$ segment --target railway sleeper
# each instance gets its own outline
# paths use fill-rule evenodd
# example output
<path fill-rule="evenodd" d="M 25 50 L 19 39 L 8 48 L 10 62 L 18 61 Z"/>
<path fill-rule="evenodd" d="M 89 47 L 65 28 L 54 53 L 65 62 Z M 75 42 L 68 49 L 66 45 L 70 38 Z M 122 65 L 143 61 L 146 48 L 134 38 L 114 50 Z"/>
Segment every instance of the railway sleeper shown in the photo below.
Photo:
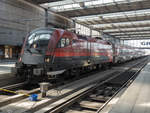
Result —
<path fill-rule="evenodd" d="M 66 112 L 64 113 L 95 113 L 95 111 L 83 110 L 78 110 L 73 109 L 69 110 Z"/>
<path fill-rule="evenodd" d="M 91 95 L 88 97 L 93 101 L 102 102 L 103 103 L 107 101 L 110 97 L 106 97 L 99 95 L 101 96 Z"/>
<path fill-rule="evenodd" d="M 80 107 L 89 109 L 96 110 L 101 106 L 104 104 L 102 103 L 96 102 L 86 101 L 82 101 L 79 103 Z"/>

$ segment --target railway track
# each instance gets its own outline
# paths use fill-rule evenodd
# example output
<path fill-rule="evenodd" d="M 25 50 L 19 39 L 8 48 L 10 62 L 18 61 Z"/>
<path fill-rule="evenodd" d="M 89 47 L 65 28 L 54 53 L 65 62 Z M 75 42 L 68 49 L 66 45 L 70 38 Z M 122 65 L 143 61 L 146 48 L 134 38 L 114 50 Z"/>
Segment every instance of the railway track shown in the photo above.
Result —
<path fill-rule="evenodd" d="M 69 109 L 68 108 L 64 109 L 64 107 L 63 105 L 63 110 L 60 112 L 71 113 L 100 113 L 101 111 L 122 89 L 132 83 L 131 81 L 133 81 L 136 76 L 137 76 L 140 71 L 145 65 L 145 64 L 141 63 L 143 64 L 139 64 L 138 69 L 135 71 L 131 70 L 120 75 L 112 79 L 107 81 L 103 84 L 102 85 L 100 84 L 93 90 L 85 93 L 82 98 L 82 95 L 80 95 L 74 99 L 69 101 L 72 103 L 76 103 L 72 105 L 71 105 Z M 126 76 L 125 78 L 122 76 Z M 56 112 L 54 111 L 56 113 L 57 111 Z"/>
<path fill-rule="evenodd" d="M 5 98 L 2 100 L 0 100 L 0 109 L 2 112 L 6 112 L 10 111 L 13 113 L 20 113 L 25 112 L 23 113 L 30 112 L 49 112 L 51 107 L 48 107 L 50 108 L 46 110 L 47 106 L 52 105 L 58 102 L 63 98 L 67 97 L 68 95 L 70 96 L 72 95 L 83 91 L 83 92 L 90 88 L 92 88 L 96 85 L 97 87 L 97 83 L 101 81 L 102 84 L 103 82 L 107 77 L 108 80 L 108 77 L 114 77 L 114 75 L 118 76 L 122 73 L 128 69 L 123 69 L 118 71 L 117 68 L 115 68 L 108 71 L 99 72 L 99 73 L 92 76 L 88 76 L 87 78 L 84 78 L 80 80 L 75 81 L 71 83 L 54 88 L 50 89 L 48 92 L 48 97 L 46 98 L 41 98 L 40 89 L 38 88 L 28 91 L 26 91 L 24 92 L 30 94 L 37 93 L 39 97 L 39 101 L 35 102 L 32 102 L 27 99 L 29 98 L 22 94 L 12 96 Z M 144 59 L 138 59 L 140 60 L 137 64 L 133 64 L 136 62 L 134 61 L 130 62 L 130 64 L 131 66 L 127 68 L 130 68 L 138 64 L 141 62 L 145 61 L 146 58 L 142 58 Z M 100 74 L 101 74 L 101 76 L 97 76 Z M 123 65 L 126 66 L 127 66 L 127 64 Z M 26 106 L 25 103 L 28 103 Z M 53 110 L 55 109 L 53 106 Z M 61 110 L 59 111 L 63 111 L 65 110 Z M 57 108 L 59 108 L 58 105 Z M 119 66 L 118 68 L 120 68 Z"/>
<path fill-rule="evenodd" d="M 22 82 L 10 85 L 2 87 L 0 88 L 4 89 L 13 90 L 19 88 L 17 89 L 24 87 L 24 85 L 25 85 L 29 82 L 25 81 L 23 82 Z"/>
<path fill-rule="evenodd" d="M 20 79 L 20 77 L 16 77 L 15 75 L 11 75 L 11 73 L 6 73 L 2 75 L 0 75 L 0 88 L 5 87 L 7 88 L 8 86 L 10 90 L 12 85 L 13 86 L 14 86 L 12 89 L 14 89 L 14 87 L 18 85 L 17 84 L 25 83 L 24 82 L 25 80 L 24 79 Z M 98 72 L 100 72 L 100 70 L 98 70 L 94 71 L 96 70 L 90 72 L 90 70 L 88 73 L 84 73 L 83 72 L 82 77 L 86 77 L 94 74 Z M 70 82 L 74 82 L 72 81 L 77 80 L 77 78 L 73 78 L 73 79 L 65 81 L 63 81 L 65 82 L 60 84 L 60 85 L 65 84 Z M 124 65 L 128 64 L 128 63 L 127 61 Z"/>
<path fill-rule="evenodd" d="M 25 81 L 21 79 L 20 78 L 15 76 L 16 75 L 11 74 L 11 68 L 14 67 L 15 63 L 13 62 L 0 62 L 0 87 L 4 87 L 9 85 L 16 84 L 20 82 L 21 82 Z"/>
<path fill-rule="evenodd" d="M 91 113 L 95 113 L 97 110 L 97 113 L 99 113 L 120 90 L 128 84 L 132 82 L 130 81 L 133 80 L 140 71 L 146 64 L 146 62 L 142 62 L 135 64 L 135 65 L 124 72 L 110 78 L 101 82 L 94 84 L 93 84 L 82 89 L 73 94 L 66 97 L 61 100 L 46 107 L 36 112 L 37 113 L 42 113 L 40 112 L 49 113 L 60 113 L 58 112 L 65 113 L 86 113 L 84 112 Z M 125 80 L 124 78 L 123 80 L 123 76 L 126 76 Z M 69 110 L 68 108 L 69 106 Z"/>
<path fill-rule="evenodd" d="M 19 83 L 23 83 L 25 80 L 20 79 L 15 77 L 11 77 L 11 78 L 4 79 L 0 79 L 0 88 L 4 87 L 8 87 L 14 85 L 15 87 L 15 83 L 17 85 Z M 10 89 L 11 89 L 11 88 L 10 87 Z M 12 87 L 12 89 L 13 89 L 13 88 Z"/>

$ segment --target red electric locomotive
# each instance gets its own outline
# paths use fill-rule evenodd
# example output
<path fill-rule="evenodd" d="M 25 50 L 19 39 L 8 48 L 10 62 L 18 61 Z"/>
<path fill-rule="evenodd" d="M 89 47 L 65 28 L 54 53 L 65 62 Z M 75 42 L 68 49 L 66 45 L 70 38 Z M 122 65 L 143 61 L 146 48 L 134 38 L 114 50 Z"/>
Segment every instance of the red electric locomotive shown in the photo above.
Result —
<path fill-rule="evenodd" d="M 83 36 L 64 30 L 60 29 L 45 28 L 41 28 L 35 30 L 29 34 L 26 38 L 24 42 L 22 50 L 21 55 L 18 62 L 16 64 L 15 68 L 12 69 L 12 73 L 13 72 L 18 75 L 32 81 L 34 80 L 37 81 L 41 81 L 44 79 L 61 77 L 65 78 L 66 77 L 70 77 L 79 75 L 80 72 L 85 71 L 92 69 L 98 69 L 101 67 L 107 67 L 107 66 L 112 64 L 113 63 L 124 62 L 131 59 L 136 57 L 135 56 L 138 54 L 133 47 L 118 45 L 100 39 Z"/>
<path fill-rule="evenodd" d="M 16 64 L 16 65 L 15 69 L 14 67 L 12 71 L 21 76 L 23 76 L 29 79 L 30 80 L 35 79 L 40 77 L 43 78 L 48 78 L 60 76 L 69 76 L 73 75 L 74 71 L 76 73 L 82 70 L 101 67 L 103 65 L 109 65 L 114 62 L 113 61 L 113 51 L 111 43 L 110 43 L 106 41 L 94 38 L 77 35 L 74 33 L 65 30 L 59 29 L 44 28 L 40 28 L 35 30 L 29 34 L 29 35 L 25 40 L 19 60 Z"/>

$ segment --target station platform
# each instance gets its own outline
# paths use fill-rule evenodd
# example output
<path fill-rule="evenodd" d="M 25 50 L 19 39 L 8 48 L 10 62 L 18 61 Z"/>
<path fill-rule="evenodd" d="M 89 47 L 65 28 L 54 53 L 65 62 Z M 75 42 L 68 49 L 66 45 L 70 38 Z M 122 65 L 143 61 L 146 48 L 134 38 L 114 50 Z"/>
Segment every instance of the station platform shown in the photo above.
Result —
<path fill-rule="evenodd" d="M 120 97 L 116 104 L 114 105 L 113 106 L 111 110 L 110 109 L 109 113 L 150 113 L 150 61 L 141 71 L 137 77 L 133 82 L 124 92 Z"/>
<path fill-rule="evenodd" d="M 15 66 L 15 62 L 11 62 L 13 61 L 9 62 L 3 61 L 4 62 L 0 62 L 0 79 L 5 77 L 7 75 L 11 73 L 11 67 L 14 67 Z"/>

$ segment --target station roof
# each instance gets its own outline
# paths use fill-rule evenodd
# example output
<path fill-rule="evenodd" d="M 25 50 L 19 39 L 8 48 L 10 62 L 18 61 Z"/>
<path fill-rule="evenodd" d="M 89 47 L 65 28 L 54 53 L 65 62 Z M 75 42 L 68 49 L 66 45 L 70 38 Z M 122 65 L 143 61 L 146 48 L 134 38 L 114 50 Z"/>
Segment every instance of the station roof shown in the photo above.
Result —
<path fill-rule="evenodd" d="M 86 25 L 92 28 L 97 30 L 108 34 L 114 37 L 122 39 L 150 39 L 150 0 L 29 0 L 32 1 L 38 4 L 43 7 L 47 8 L 52 11 L 56 13 L 72 19 L 79 23 Z"/>
<path fill-rule="evenodd" d="M 61 1 L 63 0 L 25 0 L 31 2 L 38 4 L 49 3 L 54 2 Z"/>

